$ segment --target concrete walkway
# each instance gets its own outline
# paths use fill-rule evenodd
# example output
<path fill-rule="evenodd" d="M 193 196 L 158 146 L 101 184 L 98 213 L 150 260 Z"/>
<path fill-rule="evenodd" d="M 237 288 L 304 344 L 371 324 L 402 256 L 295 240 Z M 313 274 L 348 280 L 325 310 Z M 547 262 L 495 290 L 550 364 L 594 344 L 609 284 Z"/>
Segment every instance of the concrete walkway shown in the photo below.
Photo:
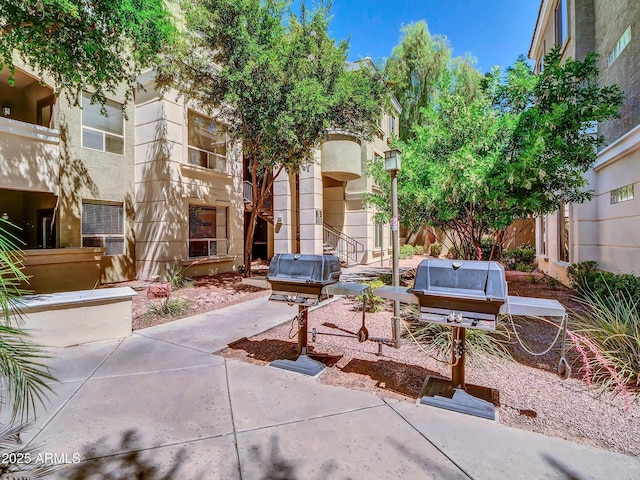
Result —
<path fill-rule="evenodd" d="M 294 317 L 295 308 L 261 299 L 135 332 L 131 337 L 57 350 L 51 363 L 60 382 L 52 386 L 56 394 L 47 409 L 39 412 L 36 424 L 22 437 L 25 443 L 40 445 L 39 451 L 66 456 L 69 463 L 60 470 L 56 478 L 73 479 L 328 479 L 640 479 L 640 460 L 505 426 L 494 422 L 401 401 L 390 400 L 366 393 L 320 384 L 317 380 L 272 368 L 227 360 L 215 353 L 234 340 L 257 333 Z"/>

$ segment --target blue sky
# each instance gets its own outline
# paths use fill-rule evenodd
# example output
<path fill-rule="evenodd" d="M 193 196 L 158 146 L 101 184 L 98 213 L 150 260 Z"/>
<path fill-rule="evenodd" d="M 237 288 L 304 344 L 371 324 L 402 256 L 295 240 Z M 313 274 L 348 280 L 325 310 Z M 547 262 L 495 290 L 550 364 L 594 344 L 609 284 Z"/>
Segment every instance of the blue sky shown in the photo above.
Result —
<path fill-rule="evenodd" d="M 389 56 L 393 47 L 399 42 L 402 25 L 425 19 L 431 33 L 445 35 L 453 48 L 454 57 L 470 52 L 477 60 L 476 67 L 484 73 L 494 65 L 511 66 L 520 54 L 527 56 L 541 0 L 356 0 L 334 0 L 332 10 L 333 18 L 330 28 L 331 35 L 338 40 L 350 37 L 349 61 L 369 56 L 376 62 Z M 313 5 L 313 0 L 306 0 L 308 6 Z"/>

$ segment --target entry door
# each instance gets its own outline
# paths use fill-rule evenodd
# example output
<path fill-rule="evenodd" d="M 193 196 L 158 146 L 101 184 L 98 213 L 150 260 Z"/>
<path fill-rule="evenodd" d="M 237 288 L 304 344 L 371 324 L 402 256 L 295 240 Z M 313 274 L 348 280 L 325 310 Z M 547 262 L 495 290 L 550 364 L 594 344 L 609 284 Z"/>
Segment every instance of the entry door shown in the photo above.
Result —
<path fill-rule="evenodd" d="M 55 248 L 56 240 L 54 218 L 54 209 L 43 209 L 38 211 L 38 226 L 37 230 L 38 236 L 38 248 L 42 248 L 46 249 Z"/>

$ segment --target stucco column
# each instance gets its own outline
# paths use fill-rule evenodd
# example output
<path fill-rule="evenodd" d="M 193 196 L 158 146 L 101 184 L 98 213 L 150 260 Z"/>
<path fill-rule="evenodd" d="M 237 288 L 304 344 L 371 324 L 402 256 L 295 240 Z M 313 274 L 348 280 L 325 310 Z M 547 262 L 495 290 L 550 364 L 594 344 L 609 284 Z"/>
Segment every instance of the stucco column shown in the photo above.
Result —
<path fill-rule="evenodd" d="M 323 208 L 322 185 L 322 175 L 320 161 L 320 152 L 318 151 L 315 156 L 314 163 L 307 168 L 301 169 L 299 182 L 300 188 L 300 253 L 307 254 L 323 254 Z"/>
<path fill-rule="evenodd" d="M 275 178 L 273 186 L 273 204 L 274 226 L 274 235 L 273 244 L 274 254 L 281 253 L 292 253 L 292 237 L 294 234 L 292 230 L 296 230 L 293 224 L 294 218 L 294 214 L 292 211 L 292 195 L 290 179 L 284 170 L 279 176 Z"/>

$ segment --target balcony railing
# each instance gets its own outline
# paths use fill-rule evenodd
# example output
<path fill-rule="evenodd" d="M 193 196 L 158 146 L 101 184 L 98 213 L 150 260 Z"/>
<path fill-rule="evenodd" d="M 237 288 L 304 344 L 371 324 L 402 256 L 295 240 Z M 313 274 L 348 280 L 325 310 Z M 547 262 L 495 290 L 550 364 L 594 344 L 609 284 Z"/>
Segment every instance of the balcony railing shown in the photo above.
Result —
<path fill-rule="evenodd" d="M 8 187 L 14 189 L 57 193 L 58 187 L 60 156 L 60 131 L 45 127 L 12 119 L 0 118 L 0 187 Z"/>

